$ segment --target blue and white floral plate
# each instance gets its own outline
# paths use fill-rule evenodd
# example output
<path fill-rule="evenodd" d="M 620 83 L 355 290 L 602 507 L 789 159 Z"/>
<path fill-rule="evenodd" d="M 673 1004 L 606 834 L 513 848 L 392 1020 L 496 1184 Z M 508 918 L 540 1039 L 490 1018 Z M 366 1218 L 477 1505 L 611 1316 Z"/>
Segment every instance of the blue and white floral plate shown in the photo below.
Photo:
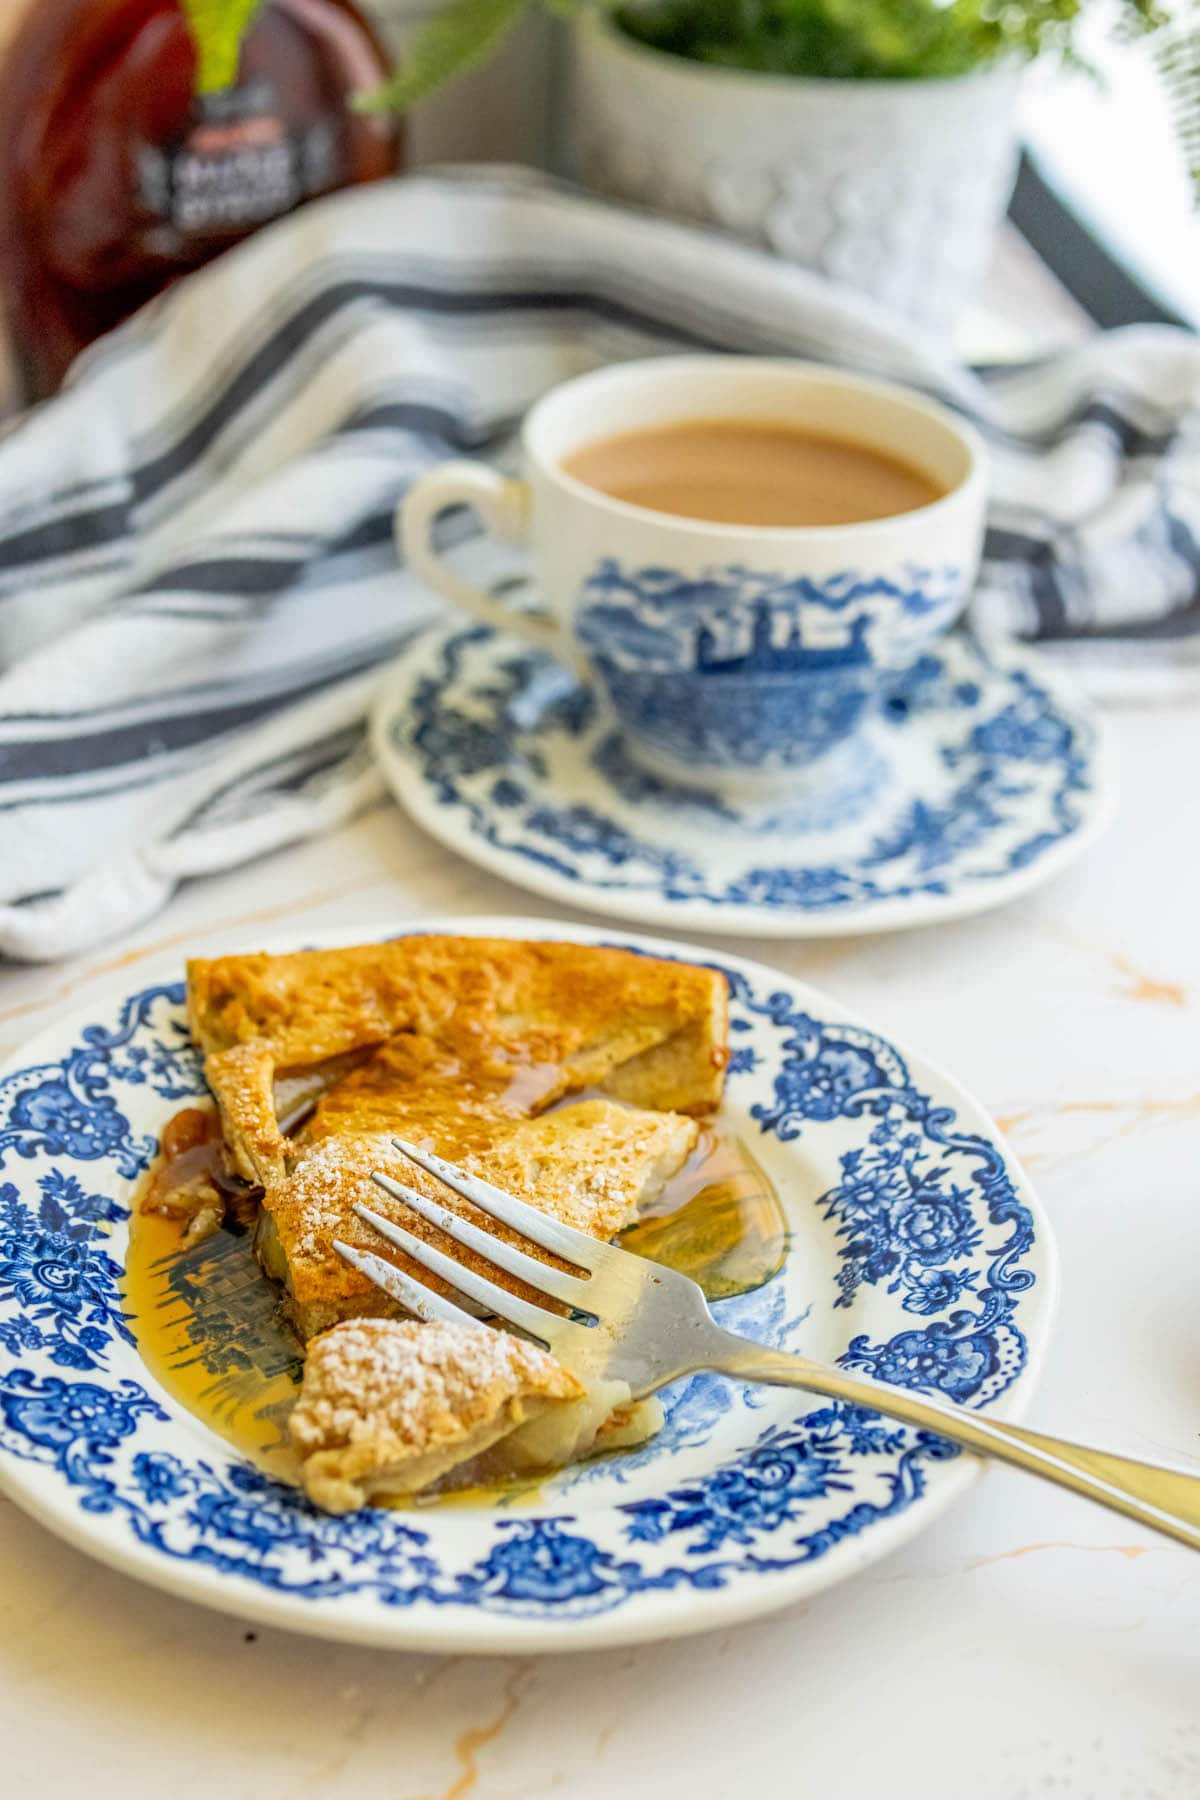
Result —
<path fill-rule="evenodd" d="M 667 1393 L 667 1427 L 649 1446 L 572 1470 L 512 1505 L 326 1516 L 246 1463 L 157 1386 L 128 1334 L 120 1288 L 131 1200 L 166 1119 L 204 1084 L 188 1040 L 181 980 L 172 978 L 95 1006 L 40 1037 L 0 1077 L 0 1484 L 20 1505 L 81 1549 L 147 1582 L 220 1609 L 317 1635 L 406 1648 L 513 1652 L 608 1645 L 718 1627 L 782 1605 L 846 1577 L 915 1535 L 973 1482 L 981 1465 L 939 1440 L 845 1406 L 698 1376 Z M 980 1109 L 942 1074 L 805 986 L 759 965 L 729 958 L 733 1050 L 725 1115 L 778 1185 L 794 1236 L 785 1270 L 763 1288 L 717 1308 L 731 1328 L 1008 1416 L 1024 1410 L 1046 1345 L 1056 1281 L 1053 1242 L 1026 1182 Z M 608 942 L 704 961 L 700 949 L 538 922 L 537 936 Z M 436 929 L 521 936 L 535 929 L 507 918 L 438 922 Z"/>
<path fill-rule="evenodd" d="M 487 629 L 441 627 L 418 637 L 396 663 L 375 705 L 374 747 L 393 793 L 425 829 L 460 854 L 520 885 L 568 904 L 651 924 L 763 936 L 797 937 L 858 933 L 940 922 L 996 906 L 1042 883 L 1076 857 L 1106 824 L 1116 788 L 1096 722 L 1036 657 L 1015 648 L 986 650 L 967 634 L 955 634 L 890 685 L 874 722 L 785 796 L 750 806 L 702 784 L 672 782 L 642 770 L 595 696 L 542 653 Z"/>

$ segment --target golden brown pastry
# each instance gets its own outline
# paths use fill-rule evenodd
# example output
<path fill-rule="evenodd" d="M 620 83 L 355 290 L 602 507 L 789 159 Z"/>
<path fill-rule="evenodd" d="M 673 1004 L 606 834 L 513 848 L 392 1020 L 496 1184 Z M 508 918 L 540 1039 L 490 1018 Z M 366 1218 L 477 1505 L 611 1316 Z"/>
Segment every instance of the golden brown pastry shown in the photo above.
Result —
<path fill-rule="evenodd" d="M 431 1078 L 446 1094 L 446 1067 L 465 1057 L 475 1085 L 490 1087 L 493 1104 L 521 1116 L 561 1095 L 594 1086 L 631 1105 L 688 1113 L 705 1113 L 720 1102 L 726 1065 L 727 991 L 723 976 L 703 968 L 617 949 L 561 943 L 417 935 L 382 944 L 272 956 L 262 954 L 189 962 L 188 1003 L 193 1040 L 205 1051 L 207 1078 L 221 1109 L 227 1139 L 244 1178 L 269 1188 L 285 1174 L 288 1145 L 277 1124 L 275 1082 L 388 1044 L 396 1069 L 384 1057 L 338 1085 L 359 1107 L 411 1081 L 412 1038 L 443 1040 L 443 1069 Z M 543 1078 L 532 1103 L 522 1096 L 537 1085 L 532 1070 Z"/>
<path fill-rule="evenodd" d="M 625 1444 L 655 1428 L 656 1414 L 642 1415 L 630 1405 L 628 1387 L 609 1383 L 603 1395 L 589 1394 L 577 1379 L 542 1349 L 489 1327 L 364 1319 L 338 1325 L 310 1344 L 301 1394 L 290 1420 L 290 1438 L 300 1455 L 305 1492 L 322 1509 L 341 1514 L 382 1499 L 419 1493 L 433 1486 L 528 1469 L 560 1465 L 588 1453 L 605 1421 L 615 1419 L 612 1436 Z"/>
<path fill-rule="evenodd" d="M 503 1238 L 529 1248 L 523 1239 L 482 1215 L 404 1157 L 386 1132 L 326 1136 L 299 1144 L 290 1174 L 265 1198 L 255 1241 L 262 1266 L 285 1287 L 289 1315 L 303 1340 L 342 1318 L 364 1314 L 395 1317 L 402 1309 L 332 1250 L 335 1238 L 375 1251 L 437 1291 L 453 1294 L 453 1289 L 388 1244 L 352 1211 L 356 1202 L 367 1205 L 515 1291 L 539 1298 L 463 1246 L 449 1244 L 442 1234 L 371 1181 L 375 1169 L 441 1200 Z M 434 1147 L 507 1190 L 598 1239 L 610 1239 L 660 1193 L 664 1180 L 682 1165 L 697 1138 L 696 1122 L 678 1115 L 641 1113 L 595 1099 L 509 1125 L 490 1147 L 464 1154 L 438 1134 Z M 395 1128 L 408 1136 L 408 1122 L 402 1118 Z"/>
<path fill-rule="evenodd" d="M 587 1392 L 546 1354 L 491 1328 L 397 1323 L 400 1306 L 334 1252 L 335 1239 L 370 1249 L 439 1291 L 454 1293 L 357 1219 L 354 1204 L 365 1203 L 520 1293 L 521 1284 L 455 1244 L 372 1182 L 372 1170 L 390 1174 L 470 1216 L 474 1209 L 402 1156 L 393 1135 L 421 1144 L 589 1234 L 606 1241 L 634 1219 L 685 1161 L 698 1138 L 695 1118 L 719 1103 L 725 1071 L 728 998 L 724 978 L 708 969 L 604 947 L 431 935 L 345 949 L 193 961 L 188 970 L 189 1015 L 236 1169 L 263 1192 L 254 1243 L 264 1270 L 283 1285 L 289 1316 L 309 1348 L 304 1385 L 291 1427 L 314 1502 L 340 1512 L 382 1493 L 418 1491 L 469 1465 L 482 1471 L 558 1465 L 600 1447 L 639 1442 L 658 1426 L 657 1401 L 635 1403 L 620 1383 Z"/>
<path fill-rule="evenodd" d="M 471 1210 L 393 1149 L 392 1133 L 424 1145 L 595 1236 L 609 1238 L 637 1215 L 688 1157 L 698 1134 L 690 1115 L 713 1106 L 723 1085 L 727 1004 L 724 979 L 711 971 L 623 951 L 569 944 L 423 936 L 388 944 L 283 956 L 232 957 L 189 965 L 189 1010 L 236 1165 L 265 1190 L 256 1241 L 263 1267 L 286 1288 L 290 1315 L 303 1339 L 347 1316 L 395 1316 L 399 1308 L 332 1250 L 335 1237 L 367 1247 L 431 1281 L 354 1217 L 353 1204 L 364 1201 L 438 1242 L 438 1235 L 370 1182 L 372 1168 L 391 1174 L 463 1210 Z M 279 1127 L 296 1097 L 328 1083 L 310 1115 L 291 1138 Z M 574 1105 L 556 1105 L 585 1086 L 603 1093 Z"/>

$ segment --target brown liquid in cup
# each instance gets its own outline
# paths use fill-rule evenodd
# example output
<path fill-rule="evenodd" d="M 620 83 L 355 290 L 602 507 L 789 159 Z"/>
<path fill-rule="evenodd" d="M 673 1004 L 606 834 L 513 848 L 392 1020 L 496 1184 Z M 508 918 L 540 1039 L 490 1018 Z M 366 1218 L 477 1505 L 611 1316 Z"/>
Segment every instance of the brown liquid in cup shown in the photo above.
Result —
<path fill-rule="evenodd" d="M 862 443 L 753 420 L 696 419 L 611 435 L 573 452 L 561 465 L 565 473 L 612 498 L 657 512 L 718 523 L 772 527 L 822 526 L 855 523 L 899 515 L 930 505 L 947 491 L 917 467 Z"/>

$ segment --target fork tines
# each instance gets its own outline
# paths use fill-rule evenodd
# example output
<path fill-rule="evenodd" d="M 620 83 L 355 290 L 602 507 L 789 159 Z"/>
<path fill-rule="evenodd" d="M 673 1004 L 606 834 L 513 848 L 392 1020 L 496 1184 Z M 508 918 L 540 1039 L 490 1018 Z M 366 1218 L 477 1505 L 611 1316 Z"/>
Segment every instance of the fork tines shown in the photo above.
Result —
<path fill-rule="evenodd" d="M 550 1266 L 418 1190 L 379 1172 L 372 1172 L 375 1183 L 451 1239 L 548 1298 L 570 1306 L 578 1323 L 595 1321 L 587 1307 L 589 1279 Z M 605 1257 L 621 1254 L 485 1181 L 397 1137 L 394 1145 L 410 1160 L 486 1214 L 520 1233 L 526 1240 L 594 1274 Z M 547 1344 L 569 1323 L 560 1315 L 515 1294 L 398 1223 L 359 1203 L 353 1211 L 384 1239 L 486 1311 Z M 347 1262 L 421 1319 L 476 1323 L 470 1314 L 374 1253 L 335 1240 L 334 1249 Z"/>

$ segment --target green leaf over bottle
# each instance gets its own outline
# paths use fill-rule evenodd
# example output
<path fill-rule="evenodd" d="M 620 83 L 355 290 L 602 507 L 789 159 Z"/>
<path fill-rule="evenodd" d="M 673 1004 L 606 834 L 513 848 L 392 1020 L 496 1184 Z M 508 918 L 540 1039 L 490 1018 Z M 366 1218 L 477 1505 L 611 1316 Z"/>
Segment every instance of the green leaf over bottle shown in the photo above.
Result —
<path fill-rule="evenodd" d="M 422 24 L 414 35 L 397 74 L 387 86 L 364 97 L 359 104 L 367 111 L 404 110 L 451 79 L 490 57 L 528 7 L 528 0 L 450 0 L 449 4 Z"/>
<path fill-rule="evenodd" d="M 233 86 L 237 77 L 242 40 L 262 0 L 179 0 L 196 48 L 197 56 L 197 90 L 202 94 L 215 92 Z"/>

